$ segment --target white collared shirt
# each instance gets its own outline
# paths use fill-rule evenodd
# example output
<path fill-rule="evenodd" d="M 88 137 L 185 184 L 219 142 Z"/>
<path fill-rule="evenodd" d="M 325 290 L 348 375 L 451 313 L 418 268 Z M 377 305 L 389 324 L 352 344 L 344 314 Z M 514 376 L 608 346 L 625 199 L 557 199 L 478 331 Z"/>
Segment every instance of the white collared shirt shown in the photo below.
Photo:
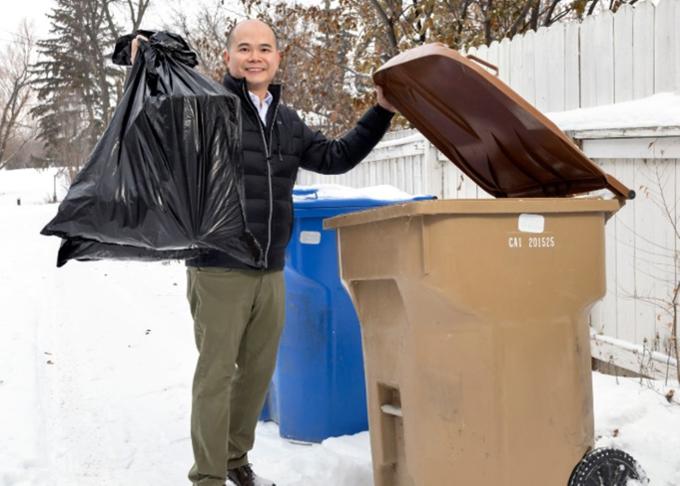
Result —
<path fill-rule="evenodd" d="M 253 103 L 256 108 L 261 119 L 264 125 L 266 125 L 266 119 L 269 108 L 273 100 L 272 94 L 268 91 L 263 101 L 255 94 L 249 91 L 248 92 Z"/>

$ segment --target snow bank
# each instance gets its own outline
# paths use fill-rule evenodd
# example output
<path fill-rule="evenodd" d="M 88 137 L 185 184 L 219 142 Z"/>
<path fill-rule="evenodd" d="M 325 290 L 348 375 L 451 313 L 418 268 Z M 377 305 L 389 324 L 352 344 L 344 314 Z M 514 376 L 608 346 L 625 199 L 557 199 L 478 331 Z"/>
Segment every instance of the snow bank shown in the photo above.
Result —
<path fill-rule="evenodd" d="M 68 189 L 68 183 L 65 176 L 55 167 L 42 170 L 28 169 L 6 170 L 0 170 L 0 205 L 17 205 L 17 199 L 21 199 L 21 204 L 43 204 L 54 200 L 55 194 L 58 201 L 63 199 Z"/>
<path fill-rule="evenodd" d="M 361 188 L 354 188 L 346 186 L 334 184 L 317 184 L 315 185 L 296 185 L 294 188 L 294 201 L 313 199 L 371 199 L 385 201 L 397 201 L 411 199 L 415 196 L 390 185 L 380 185 Z"/>
<path fill-rule="evenodd" d="M 626 378 L 617 378 L 597 373 L 593 374 L 596 447 L 614 447 L 624 450 L 633 456 L 647 473 L 652 486 L 676 486 L 680 484 L 680 408 L 677 386 L 664 386 L 663 382 Z M 674 399 L 670 403 L 664 395 L 674 388 Z"/>

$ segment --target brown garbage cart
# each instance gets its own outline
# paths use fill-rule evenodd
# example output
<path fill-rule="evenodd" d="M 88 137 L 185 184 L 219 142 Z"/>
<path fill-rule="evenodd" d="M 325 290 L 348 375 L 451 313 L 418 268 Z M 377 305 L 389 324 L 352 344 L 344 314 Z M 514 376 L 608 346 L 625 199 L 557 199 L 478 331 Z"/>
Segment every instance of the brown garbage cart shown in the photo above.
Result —
<path fill-rule="evenodd" d="M 625 485 L 628 478 L 640 478 L 636 464 L 625 452 L 606 449 L 594 452 L 591 364 L 588 318 L 590 307 L 605 294 L 605 222 L 634 194 L 587 159 L 559 129 L 487 71 L 440 44 L 407 51 L 381 68 L 374 77 L 390 101 L 459 168 L 498 199 L 424 201 L 340 216 L 326 221 L 327 227 L 337 229 L 342 280 L 348 288 L 361 321 L 375 486 L 542 486 L 585 485 L 597 475 L 609 486 Z M 607 188 L 616 196 L 611 199 L 571 197 L 577 193 Z"/>

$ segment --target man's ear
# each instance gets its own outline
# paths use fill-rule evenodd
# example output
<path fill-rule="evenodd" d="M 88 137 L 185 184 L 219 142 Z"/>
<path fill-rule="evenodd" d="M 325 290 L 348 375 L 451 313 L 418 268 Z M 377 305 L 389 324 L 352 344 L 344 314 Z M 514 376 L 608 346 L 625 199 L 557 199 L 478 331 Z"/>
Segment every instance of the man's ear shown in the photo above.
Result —
<path fill-rule="evenodd" d="M 229 54 L 228 49 L 225 48 L 222 53 L 222 55 L 225 66 L 228 65 L 229 60 L 230 58 Z"/>

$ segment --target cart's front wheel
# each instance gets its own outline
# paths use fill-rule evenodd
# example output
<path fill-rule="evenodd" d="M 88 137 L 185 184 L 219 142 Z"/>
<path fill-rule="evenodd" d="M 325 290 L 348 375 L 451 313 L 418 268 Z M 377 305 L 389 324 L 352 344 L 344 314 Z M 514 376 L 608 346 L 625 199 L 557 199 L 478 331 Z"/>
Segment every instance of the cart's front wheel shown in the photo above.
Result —
<path fill-rule="evenodd" d="M 647 485 L 649 482 L 644 472 L 630 455 L 621 450 L 610 448 L 601 448 L 592 451 L 583 458 L 576 467 L 569 481 L 568 486 L 627 486 L 631 484 Z M 633 484 L 632 479 L 638 482 Z"/>

